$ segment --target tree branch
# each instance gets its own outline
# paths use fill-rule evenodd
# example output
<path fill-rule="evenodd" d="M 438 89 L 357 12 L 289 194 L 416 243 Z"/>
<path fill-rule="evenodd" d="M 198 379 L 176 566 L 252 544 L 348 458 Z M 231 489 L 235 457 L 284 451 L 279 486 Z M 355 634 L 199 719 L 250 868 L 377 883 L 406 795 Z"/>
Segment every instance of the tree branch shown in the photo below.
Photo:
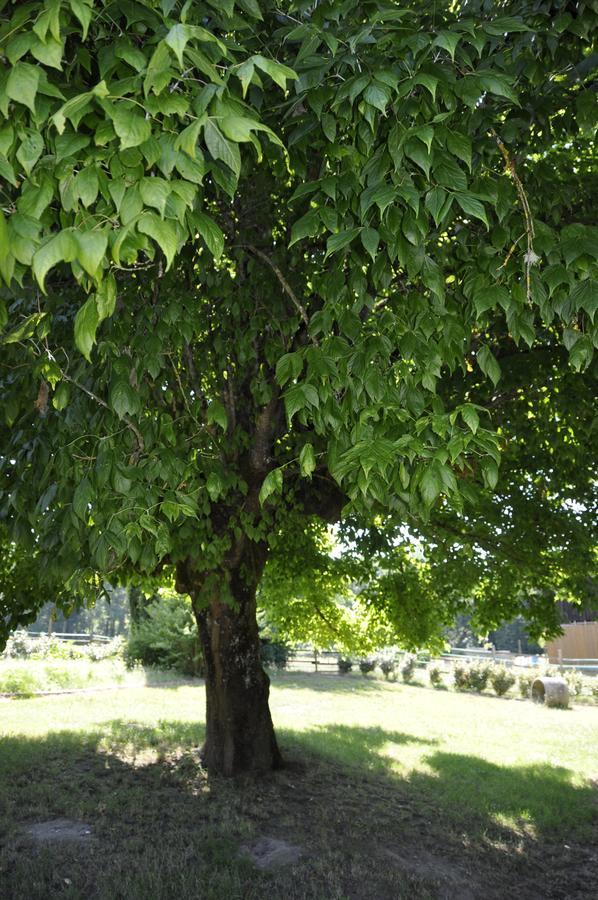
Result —
<path fill-rule="evenodd" d="M 304 306 L 297 297 L 279 268 L 268 255 L 254 246 L 255 245 L 245 245 L 249 251 L 260 258 L 272 269 L 280 283 L 284 291 L 290 298 L 299 312 L 302 319 L 307 328 L 309 328 L 309 319 Z"/>

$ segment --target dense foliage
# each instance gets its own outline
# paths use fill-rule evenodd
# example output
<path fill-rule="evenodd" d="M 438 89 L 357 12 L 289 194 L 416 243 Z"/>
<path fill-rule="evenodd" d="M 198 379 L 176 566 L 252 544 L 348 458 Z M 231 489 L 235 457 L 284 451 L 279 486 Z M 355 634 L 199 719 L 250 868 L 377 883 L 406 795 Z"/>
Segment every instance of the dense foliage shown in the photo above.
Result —
<path fill-rule="evenodd" d="M 348 580 L 368 585 L 365 605 L 407 641 L 421 645 L 469 601 L 483 628 L 522 611 L 538 630 L 554 627 L 554 599 L 578 599 L 591 566 L 590 365 L 596 334 L 598 230 L 593 226 L 597 193 L 594 135 L 597 15 L 593 3 L 543 0 L 438 2 L 229 0 L 183 3 L 176 0 L 35 0 L 0 3 L 0 251 L 2 340 L 0 450 L 0 513 L 15 540 L 80 597 L 90 596 L 107 577 L 113 584 L 141 571 L 150 580 L 174 565 L 180 589 L 192 592 L 197 609 L 234 594 L 236 572 L 257 583 L 269 549 L 273 600 L 280 609 L 282 560 L 296 582 L 292 594 L 307 616 L 320 620 L 314 592 L 346 591 Z M 349 560 L 320 566 L 323 522 L 339 521 Z M 0 636 L 32 614 L 27 604 L 2 610 Z"/>
<path fill-rule="evenodd" d="M 189 600 L 165 591 L 162 596 L 158 596 L 148 605 L 142 618 L 132 625 L 125 651 L 127 662 L 131 665 L 135 663 L 167 669 L 171 669 L 187 675 L 199 675 L 203 672 L 200 645 Z"/>

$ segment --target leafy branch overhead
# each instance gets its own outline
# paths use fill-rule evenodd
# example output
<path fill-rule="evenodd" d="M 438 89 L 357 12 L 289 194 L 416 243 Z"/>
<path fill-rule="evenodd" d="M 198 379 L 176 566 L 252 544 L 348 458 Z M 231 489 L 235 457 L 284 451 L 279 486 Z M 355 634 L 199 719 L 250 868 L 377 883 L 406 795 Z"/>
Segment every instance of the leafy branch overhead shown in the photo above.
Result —
<path fill-rule="evenodd" d="M 598 256 L 595 88 L 597 17 L 593 4 L 527 0 L 492 5 L 476 0 L 445 2 L 210 0 L 36 0 L 0 4 L 0 316 L 2 417 L 0 428 L 0 512 L 17 540 L 36 543 L 50 571 L 125 578 L 135 569 L 149 578 L 176 567 L 210 587 L 209 573 L 248 564 L 249 547 L 278 547 L 305 516 L 333 522 L 350 513 L 365 530 L 386 519 L 424 528 L 439 516 L 465 517 L 501 490 L 501 459 L 508 461 L 527 419 L 504 412 L 542 377 L 555 404 L 566 361 L 587 385 L 597 338 Z M 522 467 L 515 481 L 549 476 Z"/>

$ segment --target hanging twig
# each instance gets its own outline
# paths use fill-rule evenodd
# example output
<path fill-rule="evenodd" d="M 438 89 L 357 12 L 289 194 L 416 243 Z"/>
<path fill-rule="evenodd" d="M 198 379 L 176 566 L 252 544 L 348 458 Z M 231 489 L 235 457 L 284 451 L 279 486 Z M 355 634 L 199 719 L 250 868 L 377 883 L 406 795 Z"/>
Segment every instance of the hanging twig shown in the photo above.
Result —
<path fill-rule="evenodd" d="M 539 258 L 534 251 L 533 242 L 535 235 L 535 230 L 529 202 L 523 185 L 517 173 L 515 164 L 507 148 L 500 138 L 495 129 L 491 128 L 491 133 L 495 139 L 505 162 L 505 168 L 515 185 L 524 214 L 527 242 L 527 251 L 524 257 L 526 276 L 526 293 L 528 302 L 532 302 L 531 287 L 531 268 Z M 501 268 L 506 266 L 523 234 L 512 246 Z"/>

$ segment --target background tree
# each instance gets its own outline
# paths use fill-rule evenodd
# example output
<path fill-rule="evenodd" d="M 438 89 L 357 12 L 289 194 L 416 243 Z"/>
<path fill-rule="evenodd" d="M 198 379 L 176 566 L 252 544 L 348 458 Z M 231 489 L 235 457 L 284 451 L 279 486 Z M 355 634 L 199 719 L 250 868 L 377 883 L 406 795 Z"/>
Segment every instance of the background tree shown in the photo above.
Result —
<path fill-rule="evenodd" d="M 443 516 L 475 517 L 482 490 L 496 488 L 501 445 L 510 440 L 492 424 L 503 353 L 550 339 L 564 344 L 576 369 L 589 365 L 595 333 L 597 242 L 590 218 L 596 200 L 593 142 L 596 14 L 590 3 L 486 3 L 294 2 L 236 0 L 214 3 L 40 0 L 3 4 L 0 16 L 0 174 L 3 178 L 0 272 L 4 278 L 0 511 L 14 540 L 35 548 L 49 577 L 63 578 L 71 592 L 85 597 L 105 578 L 113 584 L 139 571 L 150 578 L 173 566 L 178 588 L 191 595 L 206 658 L 207 712 L 206 764 L 216 772 L 267 769 L 280 761 L 268 706 L 268 680 L 260 664 L 255 608 L 257 588 L 269 553 L 292 552 L 294 535 L 313 517 L 331 523 L 348 514 L 361 532 L 380 521 L 425 523 L 435 503 Z M 403 598 L 383 601 L 421 639 L 438 613 L 417 608 L 401 615 Z M 486 375 L 497 389 L 478 393 L 466 374 Z"/>

